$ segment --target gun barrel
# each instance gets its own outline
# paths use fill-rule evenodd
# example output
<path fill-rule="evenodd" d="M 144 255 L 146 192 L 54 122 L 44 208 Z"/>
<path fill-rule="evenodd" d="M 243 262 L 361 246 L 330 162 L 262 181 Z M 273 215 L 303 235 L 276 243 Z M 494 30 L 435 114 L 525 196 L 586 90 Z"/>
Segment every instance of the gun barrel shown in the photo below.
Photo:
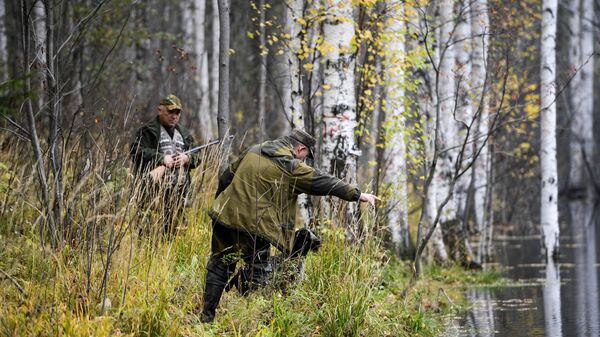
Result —
<path fill-rule="evenodd" d="M 184 154 L 188 154 L 196 152 L 202 149 L 216 144 L 220 142 L 219 138 L 214 140 L 209 142 L 205 144 L 195 147 L 184 152 Z"/>

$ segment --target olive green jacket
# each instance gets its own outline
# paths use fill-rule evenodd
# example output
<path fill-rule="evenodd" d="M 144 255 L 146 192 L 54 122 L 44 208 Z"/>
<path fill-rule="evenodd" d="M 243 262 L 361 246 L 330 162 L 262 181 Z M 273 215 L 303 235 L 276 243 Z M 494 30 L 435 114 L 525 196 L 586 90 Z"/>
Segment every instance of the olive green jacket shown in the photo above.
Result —
<path fill-rule="evenodd" d="M 134 163 L 136 175 L 140 176 L 140 173 L 147 172 L 162 164 L 164 160 L 164 154 L 159 152 L 160 130 L 160 121 L 158 116 L 141 127 L 136 132 L 130 148 L 130 155 Z M 189 130 L 183 126 L 177 125 L 175 128 L 179 131 L 184 141 L 184 150 L 187 150 L 195 146 L 195 141 Z M 193 169 L 198 165 L 200 157 L 198 153 L 188 154 L 189 160 L 186 181 L 188 184 L 190 180 L 189 173 L 189 169 Z"/>
<path fill-rule="evenodd" d="M 313 195 L 332 195 L 348 201 L 359 201 L 360 189 L 335 177 L 318 171 L 294 157 L 293 148 L 287 137 L 277 139 L 253 146 L 243 153 L 220 177 L 218 195 L 209 213 L 213 219 L 224 226 L 258 235 L 267 240 L 285 253 L 289 253 L 293 243 L 297 196 L 302 193 Z"/>

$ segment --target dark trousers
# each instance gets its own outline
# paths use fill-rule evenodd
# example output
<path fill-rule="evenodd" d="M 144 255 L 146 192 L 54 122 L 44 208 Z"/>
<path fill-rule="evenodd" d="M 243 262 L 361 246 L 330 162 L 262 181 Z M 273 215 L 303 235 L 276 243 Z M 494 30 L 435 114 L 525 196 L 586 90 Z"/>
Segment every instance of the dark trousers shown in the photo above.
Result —
<path fill-rule="evenodd" d="M 238 261 L 243 260 L 246 264 L 244 273 L 237 276 L 243 278 L 244 284 L 258 287 L 266 283 L 270 271 L 269 258 L 270 242 L 255 235 L 223 226 L 213 220 L 213 229 L 211 245 L 211 255 L 207 264 L 207 271 L 204 295 L 204 303 L 202 315 L 202 321 L 207 322 L 212 321 L 221 296 L 233 275 Z M 239 289 L 243 293 L 250 289 Z"/>

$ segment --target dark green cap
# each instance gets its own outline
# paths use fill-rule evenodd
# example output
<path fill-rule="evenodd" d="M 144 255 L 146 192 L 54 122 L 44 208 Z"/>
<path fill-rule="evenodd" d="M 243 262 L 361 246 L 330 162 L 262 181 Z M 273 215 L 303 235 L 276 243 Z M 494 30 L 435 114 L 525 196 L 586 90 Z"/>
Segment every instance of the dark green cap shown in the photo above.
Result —
<path fill-rule="evenodd" d="M 289 137 L 301 143 L 306 146 L 309 150 L 309 158 L 313 159 L 315 151 L 316 139 L 312 136 L 306 132 L 300 129 L 293 129 L 291 132 Z"/>
<path fill-rule="evenodd" d="M 164 98 L 160 100 L 160 105 L 166 106 L 167 110 L 182 110 L 182 107 L 180 99 L 176 96 L 172 94 L 169 95 Z"/>

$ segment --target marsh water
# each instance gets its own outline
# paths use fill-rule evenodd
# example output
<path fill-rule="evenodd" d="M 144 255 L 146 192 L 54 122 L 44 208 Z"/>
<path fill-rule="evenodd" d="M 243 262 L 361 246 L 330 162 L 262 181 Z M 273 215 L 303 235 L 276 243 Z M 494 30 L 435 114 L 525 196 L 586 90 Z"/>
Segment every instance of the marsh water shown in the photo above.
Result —
<path fill-rule="evenodd" d="M 526 237 L 507 236 L 495 238 L 495 249 L 497 262 L 501 265 L 503 276 L 511 280 L 509 285 L 497 287 L 475 287 L 468 289 L 467 296 L 471 306 L 466 314 L 450 319 L 444 336 L 509 336 L 595 337 L 600 336 L 600 305 L 599 288 L 600 268 L 600 216 L 592 211 L 595 206 L 578 203 L 569 205 L 572 222 L 560 237 L 561 258 L 559 262 L 546 264 L 540 255 L 540 236 Z"/>

